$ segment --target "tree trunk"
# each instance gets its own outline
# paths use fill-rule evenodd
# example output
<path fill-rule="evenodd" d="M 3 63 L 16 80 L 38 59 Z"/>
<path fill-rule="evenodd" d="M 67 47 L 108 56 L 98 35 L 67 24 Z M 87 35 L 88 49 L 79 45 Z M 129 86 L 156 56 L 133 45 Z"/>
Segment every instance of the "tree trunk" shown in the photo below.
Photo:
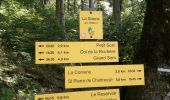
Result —
<path fill-rule="evenodd" d="M 114 28 L 115 32 L 120 33 L 121 33 L 121 0 L 113 0 L 113 14 L 114 24 Z"/>
<path fill-rule="evenodd" d="M 144 63 L 145 65 L 145 86 L 135 87 L 129 87 L 127 90 L 127 100 L 164 100 L 164 98 L 169 90 L 170 90 L 169 85 L 170 85 L 166 78 L 161 76 L 157 70 L 158 67 L 162 67 L 164 65 L 169 66 L 170 64 L 170 15 L 170 9 L 169 11 L 170 5 L 170 1 L 168 0 L 147 0 L 147 7 L 145 15 L 143 30 L 141 37 L 140 45 L 138 50 L 135 56 L 134 62 L 137 63 Z"/>
<path fill-rule="evenodd" d="M 61 0 L 56 0 L 56 12 L 57 22 L 60 23 L 62 22 L 60 22 L 61 18 L 60 20 L 61 16 Z"/>
<path fill-rule="evenodd" d="M 75 14 L 77 11 L 77 1 L 75 0 L 73 2 L 74 7 L 73 5 L 74 9 Z"/>
<path fill-rule="evenodd" d="M 168 9 L 170 9 L 167 7 L 170 7 L 170 1 L 158 0 L 159 1 L 149 0 L 147 2 L 147 7 L 145 15 L 144 25 L 143 30 L 141 37 L 141 44 L 140 42 L 141 48 L 139 54 L 138 52 L 139 57 L 138 55 L 139 60 L 137 59 L 136 58 L 135 62 L 141 62 L 141 61 L 147 64 L 153 64 L 160 65 L 169 63 L 170 55 L 169 50 L 170 52 L 170 47 L 169 49 L 170 43 L 170 22 L 169 24 L 170 18 L 170 13 Z M 153 67 L 156 68 L 157 68 L 157 66 Z"/>
<path fill-rule="evenodd" d="M 89 6 L 90 10 L 94 10 L 94 0 L 89 0 Z"/>
<path fill-rule="evenodd" d="M 65 3 L 65 0 L 61 0 L 61 23 L 63 27 L 64 31 L 65 29 L 65 5 L 64 7 Z"/>
<path fill-rule="evenodd" d="M 64 31 L 65 27 L 65 14 L 64 16 L 65 9 L 64 4 L 64 0 L 56 0 L 56 12 L 57 18 L 57 22 L 62 25 Z"/>

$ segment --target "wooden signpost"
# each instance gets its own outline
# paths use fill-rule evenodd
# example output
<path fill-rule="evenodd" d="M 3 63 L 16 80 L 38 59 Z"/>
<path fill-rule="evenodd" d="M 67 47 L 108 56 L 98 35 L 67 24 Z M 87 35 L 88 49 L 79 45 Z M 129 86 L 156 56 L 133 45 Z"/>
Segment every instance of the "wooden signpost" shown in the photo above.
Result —
<path fill-rule="evenodd" d="M 51 64 L 72 63 L 79 63 L 112 62 L 119 62 L 118 42 L 112 41 L 90 42 L 81 42 L 35 42 L 35 64 Z M 145 85 L 144 76 L 144 65 L 139 64 L 137 65 L 107 65 L 85 66 L 69 66 L 65 67 L 65 88 L 80 88 L 99 87 L 122 86 Z M 84 91 L 78 92 L 69 92 L 61 93 L 45 94 L 41 94 L 35 95 L 35 100 L 120 100 L 119 89 L 111 89 L 109 90 Z M 102 12 L 98 11 L 80 11 L 80 39 L 103 39 L 103 21 Z"/>
<path fill-rule="evenodd" d="M 101 66 L 97 65 L 99 66 L 80 66 L 66 67 L 65 70 L 65 88 L 79 88 L 96 87 L 100 87 L 117 86 L 128 86 L 139 85 L 143 85 L 145 84 L 144 79 L 144 66 L 142 65 L 99 65 Z"/>
<path fill-rule="evenodd" d="M 107 89 L 109 90 L 104 90 L 88 91 L 72 92 L 59 93 L 47 94 L 43 94 L 35 95 L 35 100 L 120 100 L 119 89 Z"/>
<path fill-rule="evenodd" d="M 104 62 L 119 62 L 118 51 L 118 42 L 36 42 L 36 62 L 34 63 L 39 64 L 50 64 L 67 63 L 85 63 Z"/>

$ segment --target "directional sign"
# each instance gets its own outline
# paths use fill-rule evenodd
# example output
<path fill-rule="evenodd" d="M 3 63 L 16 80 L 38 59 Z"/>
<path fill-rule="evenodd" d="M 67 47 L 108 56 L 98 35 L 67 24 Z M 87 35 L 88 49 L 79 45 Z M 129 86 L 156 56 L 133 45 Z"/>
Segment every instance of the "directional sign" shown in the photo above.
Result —
<path fill-rule="evenodd" d="M 35 95 L 35 99 L 33 100 L 120 100 L 119 89 L 110 89 L 108 90 L 103 90 L 89 91 L 73 92 L 61 93 L 45 94 Z"/>
<path fill-rule="evenodd" d="M 118 42 L 36 42 L 36 62 L 34 63 L 39 64 L 49 64 L 68 63 L 85 63 L 102 62 L 117 62 L 119 61 L 118 52 Z"/>
<path fill-rule="evenodd" d="M 102 11 L 80 11 L 80 39 L 103 39 L 103 20 Z"/>
<path fill-rule="evenodd" d="M 70 67 L 66 67 L 65 70 L 65 88 L 78 88 L 95 87 L 100 87 L 117 86 L 126 86 L 139 85 L 143 85 L 145 84 L 144 79 L 144 65 L 104 65 L 100 66 L 82 66 L 76 67 L 78 66 Z"/>

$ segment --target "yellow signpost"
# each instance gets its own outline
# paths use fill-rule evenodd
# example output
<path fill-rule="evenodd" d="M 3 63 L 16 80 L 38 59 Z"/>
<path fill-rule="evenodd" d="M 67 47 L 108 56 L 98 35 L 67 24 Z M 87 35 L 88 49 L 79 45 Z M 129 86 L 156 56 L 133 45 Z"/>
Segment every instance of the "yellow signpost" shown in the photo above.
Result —
<path fill-rule="evenodd" d="M 51 64 L 72 63 L 84 63 L 107 62 L 119 62 L 118 42 L 113 41 L 91 42 L 81 42 L 35 42 L 35 64 Z M 107 65 L 85 66 L 69 66 L 65 67 L 65 88 L 81 88 L 98 87 L 121 86 L 145 85 L 144 76 L 144 65 L 140 64 L 134 65 Z M 107 90 L 86 91 L 74 92 L 58 93 L 48 94 L 41 94 L 35 95 L 35 100 L 120 100 L 119 89 L 111 89 Z M 103 16 L 101 11 L 80 11 L 80 39 L 103 39 Z"/>
<path fill-rule="evenodd" d="M 118 52 L 118 42 L 36 42 L 36 62 L 34 63 L 39 64 L 49 64 L 68 63 L 82 63 L 107 62 L 117 62 L 119 61 Z"/>
<path fill-rule="evenodd" d="M 139 85 L 143 85 L 145 84 L 144 79 L 144 65 L 100 65 L 96 66 L 82 66 L 76 67 L 78 66 L 70 67 L 66 67 L 65 70 L 65 88 L 79 88 L 96 87 L 100 87 L 117 86 L 126 86 Z"/>
<path fill-rule="evenodd" d="M 89 91 L 73 92 L 60 93 L 46 94 L 35 95 L 35 99 L 33 100 L 120 100 L 119 89 L 109 89 L 107 90 L 103 90 Z"/>
<path fill-rule="evenodd" d="M 80 39 L 103 39 L 103 18 L 102 11 L 80 11 L 80 17 L 79 15 L 80 21 Z"/>

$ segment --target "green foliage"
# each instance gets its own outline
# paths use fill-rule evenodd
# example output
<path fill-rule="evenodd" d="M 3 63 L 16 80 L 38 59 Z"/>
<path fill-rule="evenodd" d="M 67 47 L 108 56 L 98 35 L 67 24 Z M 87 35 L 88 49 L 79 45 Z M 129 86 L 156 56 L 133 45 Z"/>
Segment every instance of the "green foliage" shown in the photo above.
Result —
<path fill-rule="evenodd" d="M 13 89 L 9 87 L 4 84 L 0 83 L 0 93 L 1 97 L 0 95 L 0 100 L 12 100 L 15 95 L 15 93 Z"/>
<path fill-rule="evenodd" d="M 47 8 L 49 9 L 37 7 L 29 6 L 25 6 L 26 2 L 27 1 L 21 2 L 24 0 L 4 0 L 4 1 L 0 7 L 0 45 L 3 52 L 0 52 L 2 54 L 6 54 L 7 59 L 4 58 L 4 56 L 0 56 L 0 73 L 2 69 L 2 74 L 0 74 L 1 75 L 5 75 L 5 77 L 0 77 L 3 80 L 7 87 L 3 86 L 2 90 L 3 89 L 2 100 L 10 100 L 14 99 L 21 100 L 33 100 L 34 91 L 35 92 L 41 91 L 40 90 L 41 86 L 43 83 L 38 81 L 42 78 L 39 79 L 40 76 L 44 78 L 44 80 L 50 80 L 49 76 L 51 75 L 43 76 L 49 71 L 58 70 L 57 65 L 57 67 L 52 69 L 48 67 L 39 68 L 37 72 L 36 71 L 37 66 L 33 64 L 34 62 L 34 47 L 35 41 L 52 41 L 63 40 L 64 38 L 64 33 L 62 28 L 57 22 L 57 21 L 54 8 Z M 31 63 L 29 62 L 25 62 L 24 54 L 19 57 L 20 52 L 23 52 L 31 55 Z M 6 79 L 12 79 L 14 75 L 15 76 L 16 83 L 9 83 L 14 85 L 8 87 L 8 80 Z M 12 65 L 16 66 L 18 67 L 14 70 L 10 70 L 10 66 L 14 66 Z M 45 70 L 42 68 L 46 68 L 47 72 L 42 71 L 40 70 Z M 56 76 L 56 72 L 52 74 Z M 56 82 L 54 78 L 52 78 L 53 81 Z M 13 73 L 11 77 L 10 75 L 8 74 Z M 3 70 L 5 68 L 9 70 Z M 29 70 L 26 72 L 24 71 Z M 40 74 L 38 73 L 41 72 Z"/>
<path fill-rule="evenodd" d="M 115 40 L 119 42 L 119 50 L 120 58 L 120 62 L 127 63 L 131 63 L 133 62 L 134 50 L 135 50 L 137 46 L 141 35 L 143 24 L 144 15 L 145 7 L 145 3 L 144 1 L 140 2 L 136 1 L 135 4 L 136 5 L 126 4 L 126 5 L 123 9 L 121 18 L 122 22 L 122 29 L 121 33 L 118 33 L 114 32 L 113 27 L 114 27 L 114 23 L 115 22 L 111 23 L 113 19 L 112 20 L 112 15 L 105 16 L 104 21 L 104 33 L 106 40 Z M 133 6 L 133 10 L 132 8 Z"/>
<path fill-rule="evenodd" d="M 6 0 L 0 9 L 2 13 L 1 14 L 1 15 L 4 20 L 1 20 L 0 23 L 3 23 L 1 24 L 1 28 L 0 30 L 4 30 L 5 32 L 0 36 L 3 38 L 2 43 L 2 47 L 3 45 L 4 49 L 10 51 L 8 52 L 17 51 L 34 52 L 34 43 L 36 39 L 38 41 L 43 40 L 60 40 L 64 38 L 63 35 L 62 27 L 61 26 L 57 24 L 56 18 L 54 12 L 54 10 L 49 11 L 45 9 L 41 9 L 41 11 L 42 12 L 38 13 L 35 8 L 31 8 L 27 9 L 23 7 L 17 2 L 13 0 Z M 4 9 L 5 7 L 5 11 Z"/>
<path fill-rule="evenodd" d="M 2 8 L 0 8 L 2 13 L 1 13 L 5 20 L 1 20 L 1 23 L 5 23 L 3 24 L 2 25 L 1 30 L 4 30 L 4 33 L 1 35 L 2 39 L 2 47 L 4 47 L 4 49 L 10 51 L 8 52 L 15 51 L 28 51 L 27 49 L 31 48 L 30 47 L 29 45 L 32 41 L 36 33 L 40 27 L 39 27 L 43 18 L 35 14 L 35 9 L 30 9 L 30 10 L 22 8 L 21 9 L 21 5 L 17 2 L 12 0 L 7 0 L 3 3 L 5 4 L 0 7 Z M 2 9 L 5 8 L 5 10 Z"/>
<path fill-rule="evenodd" d="M 141 1 L 141 2 L 136 1 L 133 6 L 128 6 L 122 14 L 122 33 L 119 37 L 121 38 L 120 44 L 121 42 L 122 48 L 120 49 L 121 53 L 120 53 L 122 56 L 121 61 L 127 63 L 131 63 L 133 62 L 134 52 L 134 51 L 137 47 L 139 43 L 140 38 L 143 26 L 144 14 L 145 8 L 144 10 L 145 6 L 145 1 Z"/>
<path fill-rule="evenodd" d="M 75 40 L 79 40 L 79 18 L 78 14 L 74 14 L 69 12 L 70 13 L 66 13 L 66 28 L 65 39 L 63 40 L 68 41 Z"/>
<path fill-rule="evenodd" d="M 34 93 L 36 93 L 41 88 L 40 84 L 39 84 L 35 81 L 34 80 L 34 79 L 26 77 L 22 77 L 24 76 L 20 77 L 19 81 L 18 79 L 18 84 L 15 85 L 15 89 L 17 92 L 16 96 L 14 97 L 18 100 L 33 100 L 34 98 Z"/>

